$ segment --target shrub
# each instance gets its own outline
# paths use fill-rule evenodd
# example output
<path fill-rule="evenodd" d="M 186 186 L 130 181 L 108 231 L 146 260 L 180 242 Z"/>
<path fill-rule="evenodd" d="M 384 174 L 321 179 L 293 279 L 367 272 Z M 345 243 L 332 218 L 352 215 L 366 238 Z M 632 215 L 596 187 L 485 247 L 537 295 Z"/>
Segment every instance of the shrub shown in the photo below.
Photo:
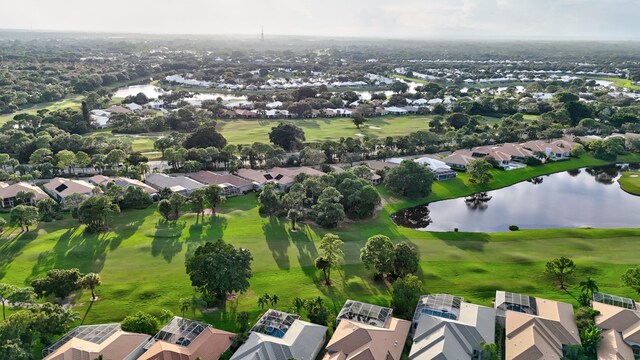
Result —
<path fill-rule="evenodd" d="M 516 225 L 510 225 L 509 228 L 510 231 L 518 231 L 519 229 L 520 228 Z"/>

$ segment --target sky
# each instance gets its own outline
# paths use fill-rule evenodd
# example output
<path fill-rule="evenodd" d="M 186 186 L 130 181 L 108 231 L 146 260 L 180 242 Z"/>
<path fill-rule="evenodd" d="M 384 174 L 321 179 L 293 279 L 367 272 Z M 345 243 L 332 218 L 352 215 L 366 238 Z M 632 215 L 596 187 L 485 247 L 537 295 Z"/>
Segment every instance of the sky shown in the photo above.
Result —
<path fill-rule="evenodd" d="M 486 38 L 529 39 L 579 39 L 590 40 L 607 39 L 640 40 L 639 0 L 225 0 L 0 0 L 0 27 L 6 29 L 170 34 L 244 35 L 259 34 L 263 24 L 266 35 L 302 35 L 336 37 L 401 38 L 414 39 Z"/>

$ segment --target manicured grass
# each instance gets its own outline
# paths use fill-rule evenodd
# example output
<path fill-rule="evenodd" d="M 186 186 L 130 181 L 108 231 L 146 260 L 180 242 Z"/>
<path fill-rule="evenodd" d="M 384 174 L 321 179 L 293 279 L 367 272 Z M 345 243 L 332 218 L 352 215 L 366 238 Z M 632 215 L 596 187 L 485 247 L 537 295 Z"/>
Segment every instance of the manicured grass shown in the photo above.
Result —
<path fill-rule="evenodd" d="M 622 173 L 622 175 L 618 180 L 620 187 L 625 191 L 632 194 L 636 195 L 640 195 L 640 172 L 633 171 L 631 172 L 626 172 Z"/>
<path fill-rule="evenodd" d="M 502 233 L 429 233 L 394 226 L 389 217 L 397 209 L 419 203 L 425 199 L 408 201 L 391 196 L 381 189 L 384 197 L 384 208 L 372 219 L 357 223 L 348 223 L 333 231 L 344 240 L 345 263 L 333 275 L 334 284 L 331 288 L 321 285 L 321 275 L 312 265 L 318 254 L 318 240 L 328 231 L 304 223 L 298 233 L 289 232 L 290 224 L 284 219 L 268 218 L 259 216 L 255 194 L 230 199 L 222 205 L 220 213 L 196 223 L 196 216 L 188 213 L 175 222 L 163 223 L 154 205 L 147 210 L 127 211 L 111 222 L 112 232 L 88 236 L 73 218 L 41 225 L 30 233 L 19 235 L 17 229 L 9 229 L 0 240 L 0 281 L 23 285 L 52 268 L 78 267 L 83 272 L 99 272 L 104 282 L 98 290 L 99 300 L 89 309 L 89 293 L 85 291 L 76 301 L 75 310 L 89 323 L 118 321 L 128 314 L 140 310 L 156 313 L 165 308 L 178 313 L 178 300 L 193 293 L 184 268 L 184 259 L 200 244 L 220 238 L 235 245 L 249 249 L 254 257 L 250 291 L 229 303 L 225 311 L 198 314 L 199 318 L 226 329 L 234 330 L 233 320 L 236 311 L 249 311 L 254 319 L 261 311 L 256 304 L 257 297 L 263 293 L 277 294 L 281 299 L 276 308 L 288 309 L 294 297 L 325 297 L 334 313 L 347 297 L 387 305 L 390 299 L 390 288 L 385 284 L 373 281 L 370 274 L 359 261 L 359 252 L 368 237 L 382 233 L 397 241 L 404 240 L 413 242 L 420 251 L 422 258 L 419 274 L 429 292 L 446 292 L 464 296 L 468 301 L 489 305 L 497 288 L 576 303 L 578 290 L 574 284 L 567 293 L 559 290 L 543 276 L 544 263 L 555 256 L 568 256 L 576 261 L 580 269 L 579 278 L 590 276 L 596 279 L 602 291 L 634 297 L 633 290 L 621 285 L 620 274 L 637 262 L 640 249 L 640 229 L 572 229 L 530 230 Z M 464 195 L 481 189 L 468 184 L 466 177 L 462 173 L 459 179 L 435 184 L 434 194 L 426 200 L 436 200 Z M 496 173 L 494 186 L 503 186 L 544 173 L 543 167 Z M 560 171 L 577 167 L 603 164 L 604 162 L 586 156 L 580 159 L 548 165 L 548 171 Z M 620 161 L 639 161 L 640 157 L 634 156 Z"/>
<path fill-rule="evenodd" d="M 382 137 L 407 135 L 416 131 L 429 129 L 428 122 L 434 116 L 414 115 L 370 117 L 366 123 L 359 129 L 353 124 L 351 118 L 342 117 L 330 118 L 300 119 L 286 119 L 262 120 L 240 119 L 218 120 L 218 129 L 231 144 L 250 144 L 254 142 L 269 142 L 268 134 L 274 126 L 281 122 L 294 124 L 304 130 L 307 141 L 316 141 L 337 140 L 343 137 L 357 137 L 356 134 L 362 134 L 374 138 Z M 501 120 L 494 118 L 486 118 L 489 123 L 494 123 Z"/>
<path fill-rule="evenodd" d="M 82 99 L 82 95 L 69 95 L 65 99 L 55 102 L 50 102 L 38 104 L 27 109 L 19 111 L 9 114 L 0 115 L 0 125 L 10 120 L 12 120 L 15 115 L 22 114 L 36 114 L 37 111 L 45 108 L 51 111 L 54 111 L 69 107 L 75 109 L 79 109 Z"/>
<path fill-rule="evenodd" d="M 634 85 L 632 81 L 630 79 L 626 79 L 607 77 L 609 78 L 603 78 L 603 80 L 605 80 L 612 81 L 616 87 L 623 88 L 627 88 L 631 90 L 640 90 L 640 86 L 638 85 Z"/>
<path fill-rule="evenodd" d="M 104 136 L 107 140 L 111 140 L 116 139 L 124 142 L 131 145 L 133 151 L 146 152 L 154 152 L 154 147 L 153 145 L 157 137 L 153 135 L 140 135 L 136 136 L 132 135 L 115 135 L 110 132 L 110 130 L 102 130 L 93 132 L 87 136 Z"/>

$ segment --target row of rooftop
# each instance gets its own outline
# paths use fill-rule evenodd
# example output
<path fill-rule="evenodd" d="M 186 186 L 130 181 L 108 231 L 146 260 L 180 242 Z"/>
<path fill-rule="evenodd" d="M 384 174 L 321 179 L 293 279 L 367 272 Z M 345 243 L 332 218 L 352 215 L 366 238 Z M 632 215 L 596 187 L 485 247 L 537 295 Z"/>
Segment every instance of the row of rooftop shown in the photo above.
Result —
<path fill-rule="evenodd" d="M 465 302 L 462 297 L 446 294 L 431 294 L 420 297 L 411 322 L 393 317 L 393 309 L 348 299 L 336 318 L 336 326 L 332 337 L 327 341 L 327 327 L 300 320 L 299 315 L 270 309 L 266 311 L 250 330 L 247 340 L 231 356 L 231 360 L 283 360 L 294 359 L 353 360 L 360 359 L 383 360 L 400 360 L 408 336 L 413 340 L 408 356 L 409 360 L 481 360 L 484 344 L 495 344 L 497 324 L 504 330 L 504 355 L 506 360 L 561 360 L 566 346 L 581 344 L 572 304 L 497 290 L 493 308 Z M 93 359 L 101 355 L 104 359 L 145 360 L 179 359 L 184 360 L 216 360 L 231 347 L 235 334 L 214 328 L 208 324 L 175 317 L 154 336 L 125 332 L 116 324 L 78 326 L 42 352 L 45 360 L 76 360 Z M 599 312 L 595 319 L 596 325 L 603 331 L 598 350 L 598 360 L 633 360 L 640 356 L 640 313 L 634 300 L 597 292 L 593 296 L 592 307 Z"/>

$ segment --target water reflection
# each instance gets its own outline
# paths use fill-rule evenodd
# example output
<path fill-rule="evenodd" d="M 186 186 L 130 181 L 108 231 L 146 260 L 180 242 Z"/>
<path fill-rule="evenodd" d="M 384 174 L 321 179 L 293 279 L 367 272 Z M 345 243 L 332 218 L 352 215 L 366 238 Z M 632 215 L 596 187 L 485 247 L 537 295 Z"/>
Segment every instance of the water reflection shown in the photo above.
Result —
<path fill-rule="evenodd" d="M 481 192 L 472 195 L 468 197 L 464 200 L 467 207 L 472 210 L 486 210 L 489 204 L 487 204 L 492 197 L 487 194 L 487 192 Z"/>
<path fill-rule="evenodd" d="M 478 193 L 463 199 L 446 200 L 400 211 L 392 216 L 397 225 L 432 231 L 452 231 L 458 227 L 461 231 L 507 231 L 510 225 L 518 225 L 521 229 L 550 228 L 569 228 L 584 227 L 607 228 L 637 227 L 640 222 L 640 197 L 623 192 L 616 183 L 622 172 L 638 166 L 613 165 L 609 166 L 569 171 L 536 178 L 505 188 L 485 193 Z"/>

